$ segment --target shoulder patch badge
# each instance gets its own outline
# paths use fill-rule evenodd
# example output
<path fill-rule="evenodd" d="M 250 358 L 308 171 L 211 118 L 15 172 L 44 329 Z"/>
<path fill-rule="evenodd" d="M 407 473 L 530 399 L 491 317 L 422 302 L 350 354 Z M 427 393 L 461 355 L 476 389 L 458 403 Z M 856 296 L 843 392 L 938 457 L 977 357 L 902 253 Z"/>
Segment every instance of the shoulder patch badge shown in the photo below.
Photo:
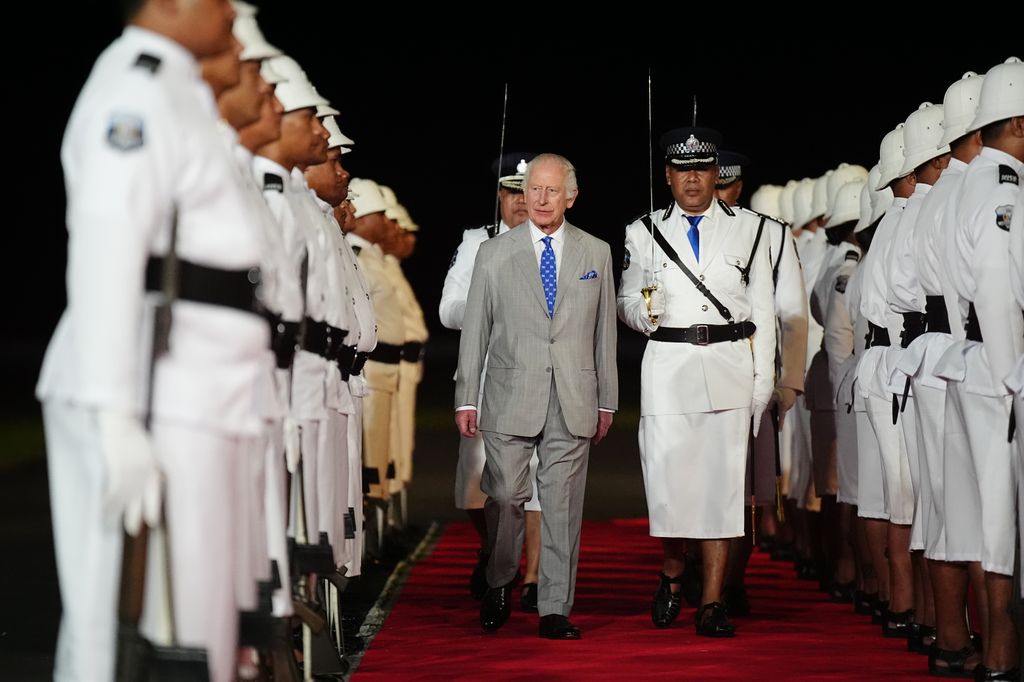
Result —
<path fill-rule="evenodd" d="M 626 248 L 625 251 L 622 269 L 623 271 L 627 270 L 630 266 L 631 262 L 631 254 L 628 248 Z"/>
<path fill-rule="evenodd" d="M 272 173 L 264 173 L 263 186 L 264 191 L 275 191 L 283 193 L 284 187 L 283 177 Z"/>
<path fill-rule="evenodd" d="M 838 277 L 835 286 L 835 290 L 840 293 L 845 293 L 849 277 L 850 276 L 844 275 Z"/>
<path fill-rule="evenodd" d="M 108 126 L 107 135 L 108 144 L 121 151 L 129 151 L 143 146 L 144 141 L 143 128 L 143 121 L 140 116 L 132 114 L 113 114 Z"/>
<path fill-rule="evenodd" d="M 1001 205 L 995 209 L 996 221 L 996 225 L 1002 230 L 1009 231 L 1014 205 L 1006 204 L 1008 205 Z"/>
<path fill-rule="evenodd" d="M 1019 185 L 1019 176 L 1015 170 L 1009 165 L 1001 164 L 999 167 L 999 184 L 1010 184 Z"/>

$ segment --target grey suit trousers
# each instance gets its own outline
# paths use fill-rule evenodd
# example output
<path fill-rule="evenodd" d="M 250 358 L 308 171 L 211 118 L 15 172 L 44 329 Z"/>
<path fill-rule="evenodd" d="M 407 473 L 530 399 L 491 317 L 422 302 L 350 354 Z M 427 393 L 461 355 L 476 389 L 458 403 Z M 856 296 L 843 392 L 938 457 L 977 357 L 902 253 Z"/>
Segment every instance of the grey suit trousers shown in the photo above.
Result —
<path fill-rule="evenodd" d="M 515 436 L 482 430 L 485 447 L 486 461 L 480 487 L 489 496 L 484 508 L 492 551 L 487 569 L 488 583 L 494 587 L 504 586 L 514 579 L 519 568 L 524 537 L 524 505 L 531 497 L 530 472 L 529 464 L 535 447 L 539 458 L 537 478 L 539 500 L 542 510 L 541 547 L 538 595 L 538 615 L 558 614 L 568 616 L 573 604 L 590 442 L 590 438 L 579 438 L 569 432 L 560 407 L 554 381 L 552 381 L 545 424 L 541 433 L 532 437 Z"/>

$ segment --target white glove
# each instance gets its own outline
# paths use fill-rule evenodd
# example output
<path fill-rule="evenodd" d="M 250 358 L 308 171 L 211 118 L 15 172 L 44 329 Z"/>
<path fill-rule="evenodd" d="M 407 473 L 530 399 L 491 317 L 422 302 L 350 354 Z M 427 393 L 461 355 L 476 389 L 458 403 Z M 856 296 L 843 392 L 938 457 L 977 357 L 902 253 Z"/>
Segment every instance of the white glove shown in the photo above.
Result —
<path fill-rule="evenodd" d="M 137 535 L 143 523 L 153 528 L 159 524 L 161 513 L 161 474 L 155 455 L 151 438 L 138 418 L 120 413 L 102 411 L 97 414 L 100 443 L 107 469 L 107 483 L 104 496 L 104 513 L 111 522 L 117 523 L 123 514 L 124 529 L 132 536 Z"/>
<path fill-rule="evenodd" d="M 755 438 L 757 437 L 761 424 L 763 415 L 767 407 L 767 404 L 753 398 L 751 407 L 752 417 L 752 433 Z"/>
<path fill-rule="evenodd" d="M 295 474 L 301 457 L 301 445 L 299 425 L 292 417 L 285 417 L 283 424 L 283 435 L 285 451 L 286 465 L 289 473 Z"/>
<path fill-rule="evenodd" d="M 649 312 L 650 316 L 655 317 L 662 316 L 665 312 L 666 300 L 665 295 L 661 287 L 653 290 L 650 295 L 650 308 Z"/>

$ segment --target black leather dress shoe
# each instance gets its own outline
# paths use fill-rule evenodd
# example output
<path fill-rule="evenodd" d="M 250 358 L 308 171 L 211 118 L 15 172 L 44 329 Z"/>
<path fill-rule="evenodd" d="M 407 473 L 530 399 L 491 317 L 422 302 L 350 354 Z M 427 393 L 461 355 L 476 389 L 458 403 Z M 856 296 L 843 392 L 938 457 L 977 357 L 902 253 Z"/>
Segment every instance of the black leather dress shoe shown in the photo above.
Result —
<path fill-rule="evenodd" d="M 481 599 L 480 614 L 481 627 L 488 632 L 494 632 L 507 622 L 511 614 L 511 595 L 516 579 L 511 582 L 498 588 L 490 587 Z"/>
<path fill-rule="evenodd" d="M 912 618 L 914 613 L 912 609 L 900 612 L 895 612 L 890 610 L 886 610 L 884 619 L 882 625 L 882 633 L 884 637 L 891 638 L 907 638 L 911 636 L 912 632 Z"/>
<path fill-rule="evenodd" d="M 1000 681 L 1015 682 L 1019 680 L 1021 672 L 1019 666 L 1005 671 L 996 671 L 988 668 L 983 665 L 978 665 L 974 670 L 974 679 L 979 682 Z"/>
<path fill-rule="evenodd" d="M 867 593 L 858 589 L 854 595 L 854 607 L 855 613 L 862 615 L 871 615 L 873 611 L 873 603 L 877 600 L 878 592 L 871 593 Z"/>
<path fill-rule="evenodd" d="M 682 577 L 670 578 L 661 572 L 659 585 L 654 595 L 651 610 L 652 621 L 656 626 L 661 628 L 668 627 L 677 617 L 681 609 L 682 591 L 672 592 L 671 586 L 682 584 Z"/>
<path fill-rule="evenodd" d="M 548 639 L 561 640 L 577 640 L 581 639 L 581 633 L 578 627 L 572 624 L 567 617 L 557 614 L 549 614 L 540 618 L 539 625 L 539 637 Z"/>
<path fill-rule="evenodd" d="M 700 607 L 696 614 L 696 633 L 701 636 L 714 637 L 733 637 L 735 633 L 735 627 L 728 619 L 724 605 L 720 602 L 711 602 Z"/>
<path fill-rule="evenodd" d="M 524 583 L 520 597 L 520 604 L 522 612 L 535 613 L 538 611 L 538 583 Z"/>
<path fill-rule="evenodd" d="M 472 572 L 469 583 L 470 596 L 475 599 L 481 599 L 488 588 L 486 577 L 486 568 L 490 555 L 482 550 L 478 552 L 478 561 Z"/>
<path fill-rule="evenodd" d="M 935 637 L 936 631 L 935 627 L 912 622 L 910 625 L 910 630 L 907 640 L 907 645 L 908 651 L 925 655 L 929 655 Z"/>

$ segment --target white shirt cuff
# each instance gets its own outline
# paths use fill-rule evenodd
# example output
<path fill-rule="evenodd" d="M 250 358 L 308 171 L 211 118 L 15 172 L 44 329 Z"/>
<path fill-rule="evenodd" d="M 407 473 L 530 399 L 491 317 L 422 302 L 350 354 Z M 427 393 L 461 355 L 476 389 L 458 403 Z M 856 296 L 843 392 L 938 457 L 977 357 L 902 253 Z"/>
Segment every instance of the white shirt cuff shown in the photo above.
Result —
<path fill-rule="evenodd" d="M 613 414 L 615 413 L 615 410 L 608 409 L 598 407 L 599 412 L 605 412 Z"/>
<path fill-rule="evenodd" d="M 456 409 L 457 413 L 458 411 L 477 410 L 476 406 L 472 405 L 465 405 L 457 408 Z"/>

